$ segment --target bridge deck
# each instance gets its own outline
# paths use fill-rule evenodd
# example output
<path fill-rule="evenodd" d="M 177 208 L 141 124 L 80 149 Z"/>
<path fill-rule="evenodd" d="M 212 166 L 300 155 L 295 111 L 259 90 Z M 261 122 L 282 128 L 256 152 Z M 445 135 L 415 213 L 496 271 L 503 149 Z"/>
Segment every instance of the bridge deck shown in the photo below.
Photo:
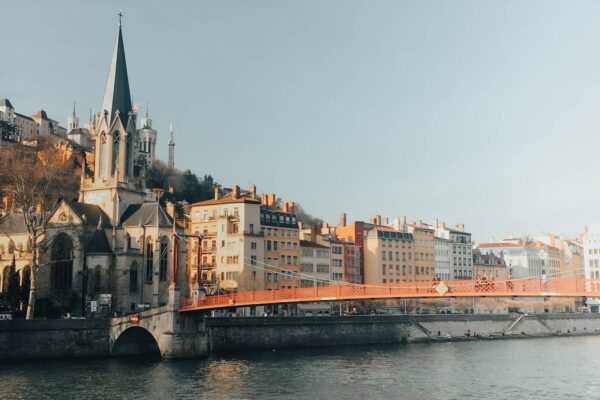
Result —
<path fill-rule="evenodd" d="M 284 289 L 265 291 L 251 291 L 209 296 L 199 298 L 183 299 L 179 312 L 186 312 L 248 306 L 253 306 L 274 304 L 376 299 L 427 298 L 484 297 L 600 297 L 600 280 L 596 280 L 581 278 L 556 278 L 550 279 L 545 282 L 538 278 L 506 281 L 453 281 L 431 282 L 426 281 L 395 283 L 375 285 L 347 285 L 321 286 L 306 288 Z"/>

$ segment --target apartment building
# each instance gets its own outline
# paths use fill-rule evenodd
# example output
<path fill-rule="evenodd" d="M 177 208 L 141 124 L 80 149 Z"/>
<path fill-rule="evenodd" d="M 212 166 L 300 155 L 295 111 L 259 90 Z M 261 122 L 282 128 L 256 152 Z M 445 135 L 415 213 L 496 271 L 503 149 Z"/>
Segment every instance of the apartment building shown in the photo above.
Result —
<path fill-rule="evenodd" d="M 199 235 L 203 236 L 201 248 L 198 248 L 199 239 L 188 240 L 188 272 L 191 282 L 199 282 L 210 293 L 219 290 L 261 290 L 265 289 L 264 269 L 261 264 L 264 258 L 264 239 L 261 229 L 261 203 L 256 197 L 256 190 L 253 185 L 248 192 L 242 193 L 237 185 L 230 189 L 215 189 L 215 195 L 213 199 L 192 204 L 186 208 L 190 219 L 185 232 L 190 235 Z"/>
<path fill-rule="evenodd" d="M 434 220 L 433 226 L 435 229 L 435 236 L 448 240 L 451 247 L 451 262 L 450 279 L 457 280 L 466 280 L 474 278 L 473 268 L 472 245 L 471 234 L 465 231 L 464 224 L 459 224 L 454 227 L 446 226 L 444 221 Z"/>
<path fill-rule="evenodd" d="M 507 266 L 507 272 L 516 278 L 541 277 L 543 273 L 550 277 L 560 275 L 560 253 L 558 249 L 539 241 L 532 240 L 528 238 L 509 238 L 497 243 L 482 243 L 477 248 L 484 254 L 493 254 L 504 259 Z"/>
<path fill-rule="evenodd" d="M 435 275 L 439 278 L 443 280 L 450 280 L 452 276 L 453 259 L 452 252 L 452 245 L 450 240 L 434 236 L 434 247 L 435 269 Z"/>
<path fill-rule="evenodd" d="M 300 287 L 299 275 L 300 267 L 300 250 L 299 227 L 296 215 L 294 213 L 294 204 L 290 202 L 284 202 L 281 208 L 277 206 L 278 201 L 275 194 L 264 194 L 261 199 L 260 216 L 260 225 L 264 238 L 264 277 L 266 290 L 288 289 Z"/>
<path fill-rule="evenodd" d="M 490 280 L 500 281 L 505 280 L 507 273 L 506 263 L 503 258 L 495 255 L 491 253 L 487 254 L 483 254 L 478 248 L 473 251 L 473 257 L 474 271 L 475 275 Z"/>
<path fill-rule="evenodd" d="M 425 224 L 421 221 L 417 221 L 407 225 L 407 231 L 413 235 L 414 247 L 414 258 L 415 280 L 420 281 L 432 281 L 435 275 L 435 248 L 434 231 L 433 227 Z"/>
<path fill-rule="evenodd" d="M 406 232 L 401 232 L 386 226 L 376 225 L 365 231 L 364 238 L 364 284 L 396 283 L 416 280 L 415 266 L 413 256 L 414 247 L 413 234 Z"/>

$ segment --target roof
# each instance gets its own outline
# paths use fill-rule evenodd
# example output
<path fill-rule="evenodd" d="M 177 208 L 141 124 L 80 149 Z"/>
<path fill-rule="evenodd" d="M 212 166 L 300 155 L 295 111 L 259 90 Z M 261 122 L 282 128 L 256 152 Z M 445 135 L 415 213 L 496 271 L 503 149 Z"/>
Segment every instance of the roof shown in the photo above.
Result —
<path fill-rule="evenodd" d="M 11 103 L 9 99 L 5 98 L 0 98 L 0 106 L 4 106 L 9 108 L 14 109 L 14 108 Z"/>
<path fill-rule="evenodd" d="M 326 246 L 324 246 L 314 242 L 305 240 L 301 240 L 300 242 L 300 246 L 302 247 L 306 247 L 319 248 L 328 249 L 328 247 Z"/>
<path fill-rule="evenodd" d="M 96 229 L 87 247 L 87 252 L 92 253 L 104 253 L 111 254 L 113 253 L 104 229 Z"/>
<path fill-rule="evenodd" d="M 110 219 L 106 213 L 97 205 L 95 205 L 77 202 L 73 202 L 69 204 L 72 209 L 84 220 L 86 225 L 97 226 L 101 218 L 102 220 L 102 228 L 108 228 L 112 227 Z"/>
<path fill-rule="evenodd" d="M 158 202 L 150 202 L 146 203 L 131 205 L 126 209 L 121 218 L 121 225 L 126 226 L 136 226 L 140 225 L 145 226 L 151 226 L 168 227 L 173 226 L 173 219 L 169 216 Z"/>
<path fill-rule="evenodd" d="M 212 199 L 199 202 L 189 205 L 189 207 L 200 206 L 205 206 L 223 204 L 243 203 L 258 204 L 262 203 L 258 199 L 243 195 L 236 198 L 234 198 L 230 195 L 226 195 L 217 199 Z"/>
<path fill-rule="evenodd" d="M 35 122 L 32 118 L 23 114 L 22 114 L 15 112 L 15 115 L 21 118 L 31 121 Z"/>
<path fill-rule="evenodd" d="M 102 105 L 101 109 L 107 111 L 110 119 L 109 124 L 114 119 L 114 114 L 118 111 L 122 123 L 126 128 L 129 113 L 132 109 L 130 90 L 129 85 L 121 26 L 119 24 L 118 34 L 114 48 Z"/>
<path fill-rule="evenodd" d="M 478 248 L 493 248 L 497 247 L 510 248 L 520 247 L 539 248 L 545 247 L 551 249 L 558 250 L 556 247 L 548 245 L 542 242 L 538 241 L 528 241 L 524 242 L 510 242 L 488 243 L 483 243 L 478 246 Z"/>
<path fill-rule="evenodd" d="M 20 212 L 15 214 L 9 214 L 0 218 L 0 228 L 1 232 L 5 234 L 16 233 L 26 233 L 27 231 L 24 221 L 24 217 Z"/>

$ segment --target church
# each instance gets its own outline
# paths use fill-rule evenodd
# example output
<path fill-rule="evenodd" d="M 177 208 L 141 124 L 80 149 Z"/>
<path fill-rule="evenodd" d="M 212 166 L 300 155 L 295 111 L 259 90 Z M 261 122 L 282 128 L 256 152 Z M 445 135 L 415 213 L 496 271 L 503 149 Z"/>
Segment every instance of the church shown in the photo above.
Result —
<path fill-rule="evenodd" d="M 123 40 L 122 26 L 120 21 L 101 109 L 90 120 L 85 129 L 78 128 L 75 112 L 69 122 L 70 138 L 76 137 L 92 146 L 82 168 L 79 199 L 75 202 L 63 201 L 52 214 L 41 248 L 38 264 L 36 313 L 69 312 L 75 315 L 87 315 L 91 312 L 125 313 L 167 304 L 169 283 L 174 279 L 174 260 L 186 258 L 178 249 L 185 250 L 185 245 L 176 246 L 177 234 L 184 231 L 159 203 L 157 195 L 144 187 L 141 164 L 153 162 L 157 133 L 152 128 L 152 120 L 146 115 L 138 130 L 137 112 L 132 106 Z M 21 213 L 13 213 L 0 217 L 0 289 L 7 290 L 10 266 L 14 258 L 22 287 L 27 287 L 30 274 L 31 255 L 28 251 L 28 238 Z M 169 152 L 172 157 L 171 136 Z"/>

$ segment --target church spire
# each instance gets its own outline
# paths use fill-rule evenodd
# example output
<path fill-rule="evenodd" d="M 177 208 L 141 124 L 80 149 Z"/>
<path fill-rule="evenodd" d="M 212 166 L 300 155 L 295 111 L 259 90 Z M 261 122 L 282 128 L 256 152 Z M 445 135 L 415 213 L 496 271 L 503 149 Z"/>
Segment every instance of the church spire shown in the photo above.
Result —
<path fill-rule="evenodd" d="M 175 144 L 173 134 L 173 126 L 171 122 L 170 129 L 168 147 L 168 166 L 171 168 L 175 168 L 174 151 Z"/>
<path fill-rule="evenodd" d="M 117 39 L 115 44 L 103 101 L 101 109 L 107 111 L 110 119 L 109 124 L 113 120 L 115 112 L 118 111 L 124 127 L 127 127 L 128 115 L 132 108 L 131 98 L 129 86 L 125 55 L 122 33 L 122 22 L 121 24 L 122 13 L 119 11 L 119 22 Z"/>

